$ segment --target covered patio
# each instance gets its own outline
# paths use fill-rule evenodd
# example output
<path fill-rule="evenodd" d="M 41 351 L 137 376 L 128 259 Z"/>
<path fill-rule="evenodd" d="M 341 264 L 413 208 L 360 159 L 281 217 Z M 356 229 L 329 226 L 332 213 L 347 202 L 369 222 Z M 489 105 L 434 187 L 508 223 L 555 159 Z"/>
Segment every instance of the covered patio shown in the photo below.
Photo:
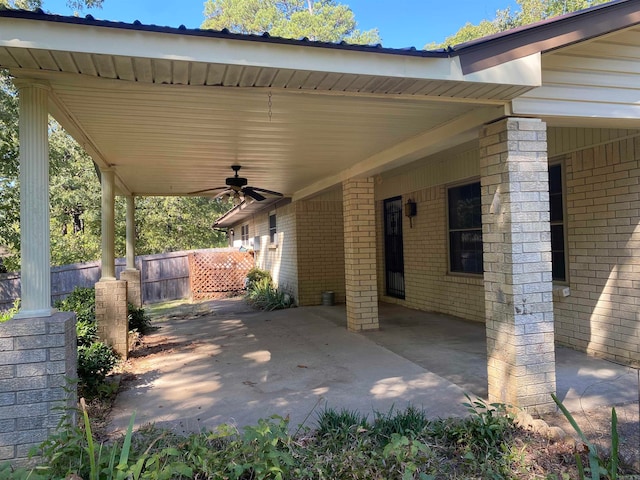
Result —
<path fill-rule="evenodd" d="M 132 413 L 136 411 L 136 424 L 153 423 L 187 433 L 229 422 L 239 427 L 256 423 L 258 419 L 276 415 L 289 418 L 293 430 L 301 423 L 312 426 L 318 412 L 325 408 L 357 410 L 372 417 L 375 411 L 386 412 L 393 407 L 401 409 L 410 404 L 424 409 L 431 418 L 465 415 L 465 393 L 474 398 L 487 396 L 486 345 L 483 325 L 444 315 L 428 313 L 388 304 L 380 304 L 380 330 L 360 335 L 345 330 L 346 314 L 344 306 L 324 306 L 282 310 L 267 313 L 254 311 L 239 298 L 206 302 L 199 306 L 197 316 L 183 315 L 155 322 L 160 329 L 146 339 L 147 345 L 132 361 L 136 379 L 126 383 L 113 408 L 109 430 L 122 433 L 127 427 Z M 635 370 L 591 357 L 567 348 L 558 348 L 557 353 L 557 395 L 573 413 L 637 402 L 638 382 Z"/>
<path fill-rule="evenodd" d="M 61 397 L 74 405 L 63 389 L 64 376 L 74 376 L 73 319 L 52 310 L 50 294 L 47 119 L 50 113 L 92 157 L 102 182 L 102 279 L 95 285 L 99 335 L 127 357 L 127 302 L 139 298 L 140 272 L 135 269 L 135 197 L 147 195 L 184 195 L 221 185 L 233 165 L 240 165 L 250 185 L 282 193 L 285 199 L 261 209 L 262 222 L 250 225 L 277 282 L 304 305 L 311 305 L 329 281 L 339 286 L 349 331 L 365 333 L 381 328 L 378 299 L 481 321 L 486 343 L 487 391 L 489 399 L 541 411 L 556 408 L 548 394 L 557 390 L 555 338 L 584 350 L 631 362 L 638 361 L 638 188 L 640 148 L 638 77 L 640 7 L 637 1 L 618 1 L 445 50 L 427 51 L 327 43 L 99 20 L 11 10 L 0 11 L 0 67 L 8 69 L 20 94 L 22 307 L 8 341 L 38 325 L 38 330 L 19 342 L 36 362 L 49 362 L 18 383 L 18 392 L 39 392 L 37 433 L 44 437 L 56 424 L 53 412 Z M 392 299 L 385 284 L 382 207 L 390 200 L 399 204 L 393 225 L 411 229 L 400 245 L 406 245 L 406 289 Z M 116 279 L 114 247 L 114 196 L 127 198 L 127 270 Z M 554 210 L 566 210 L 566 226 L 550 216 L 550 154 L 563 164 L 559 182 L 568 192 L 555 192 Z M 226 227 L 247 227 L 257 212 L 245 201 Z M 11 429 L 3 459 L 27 452 L 29 431 L 15 444 Z M 457 188 L 460 199 L 459 226 L 445 212 Z M 15 404 L 6 411 L 15 429 L 22 405 Z M 406 218 L 401 209 L 412 200 L 418 218 Z M 12 366 L 26 361 L 20 349 L 10 353 Z M 448 255 L 458 240 L 459 266 Z M 475 329 L 475 325 L 461 330 L 460 342 Z M 324 333 L 302 324 L 321 339 Z"/>

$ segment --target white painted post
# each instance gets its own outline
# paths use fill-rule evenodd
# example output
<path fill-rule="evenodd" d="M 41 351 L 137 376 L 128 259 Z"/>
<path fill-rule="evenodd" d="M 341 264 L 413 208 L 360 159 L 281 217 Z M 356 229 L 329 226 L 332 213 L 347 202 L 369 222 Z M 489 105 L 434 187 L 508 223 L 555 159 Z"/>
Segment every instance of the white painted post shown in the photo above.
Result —
<path fill-rule="evenodd" d="M 48 133 L 48 94 L 49 86 L 44 83 L 31 81 L 14 81 L 19 90 L 20 102 L 19 134 L 20 140 L 20 218 L 21 240 L 21 308 L 16 318 L 47 317 L 52 316 L 51 299 L 50 252 L 49 172 Z"/>
<path fill-rule="evenodd" d="M 126 197 L 126 270 L 136 270 L 135 259 L 135 240 L 136 242 L 135 233 L 135 197 L 131 195 Z"/>
<path fill-rule="evenodd" d="M 102 199 L 102 214 L 101 218 L 102 234 L 102 273 L 100 281 L 111 281 L 116 280 L 115 273 L 115 230 L 114 217 L 115 203 L 114 183 L 115 175 L 113 169 L 103 169 L 101 173 Z"/>

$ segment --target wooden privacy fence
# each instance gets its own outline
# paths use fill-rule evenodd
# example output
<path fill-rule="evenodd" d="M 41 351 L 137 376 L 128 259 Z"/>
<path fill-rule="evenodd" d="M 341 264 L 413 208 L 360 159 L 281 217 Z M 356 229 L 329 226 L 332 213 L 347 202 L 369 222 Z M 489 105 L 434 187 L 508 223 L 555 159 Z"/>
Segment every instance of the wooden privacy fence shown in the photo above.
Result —
<path fill-rule="evenodd" d="M 194 300 L 219 298 L 244 290 L 247 273 L 254 267 L 254 253 L 235 251 L 233 252 L 194 252 L 189 254 L 189 262 L 191 293 Z"/>
<path fill-rule="evenodd" d="M 142 300 L 144 304 L 187 298 L 191 296 L 189 264 L 189 255 L 194 253 L 198 255 L 212 253 L 225 256 L 239 254 L 238 250 L 234 248 L 222 248 L 191 251 L 174 252 L 136 257 L 136 266 L 141 272 Z M 101 263 L 97 261 L 55 267 L 51 268 L 52 303 L 56 300 L 64 298 L 76 287 L 92 287 L 101 278 Z M 11 307 L 16 299 L 20 297 L 20 289 L 21 285 L 19 273 L 0 274 L 0 310 L 5 310 Z M 116 259 L 116 276 L 125 268 L 125 259 Z M 236 291 L 242 289 L 244 285 L 244 277 L 248 270 L 243 262 L 240 286 Z M 238 285 L 238 275 L 234 279 L 234 285 Z M 251 265 L 249 269 L 253 267 L 253 257 L 251 257 Z M 243 256 L 249 255 L 245 252 Z"/>

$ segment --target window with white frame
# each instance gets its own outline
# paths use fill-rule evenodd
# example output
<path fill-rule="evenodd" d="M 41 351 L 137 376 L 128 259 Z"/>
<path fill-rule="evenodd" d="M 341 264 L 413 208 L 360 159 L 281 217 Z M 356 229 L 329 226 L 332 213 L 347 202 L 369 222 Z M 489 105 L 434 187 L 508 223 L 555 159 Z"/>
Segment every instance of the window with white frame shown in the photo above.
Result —
<path fill-rule="evenodd" d="M 277 224 L 276 219 L 276 214 L 272 212 L 269 216 L 269 231 L 270 243 L 272 244 L 276 243 Z"/>
<path fill-rule="evenodd" d="M 249 226 L 248 224 L 241 226 L 241 237 L 242 245 L 248 245 L 249 241 Z"/>
<path fill-rule="evenodd" d="M 449 261 L 450 271 L 456 273 L 483 274 L 483 249 L 480 181 L 448 188 L 448 218 L 449 240 Z"/>
<path fill-rule="evenodd" d="M 550 212 L 551 234 L 552 268 L 552 279 L 555 281 L 567 281 L 567 268 L 565 242 L 564 208 L 563 189 L 563 168 L 561 163 L 556 163 L 549 166 L 549 190 Z"/>

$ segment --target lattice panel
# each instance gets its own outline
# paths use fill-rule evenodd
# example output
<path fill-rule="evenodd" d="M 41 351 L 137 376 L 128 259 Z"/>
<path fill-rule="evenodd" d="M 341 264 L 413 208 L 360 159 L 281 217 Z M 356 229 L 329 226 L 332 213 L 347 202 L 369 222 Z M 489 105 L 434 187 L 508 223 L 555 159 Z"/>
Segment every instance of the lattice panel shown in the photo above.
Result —
<path fill-rule="evenodd" d="M 246 276 L 250 269 L 254 267 L 254 260 L 253 253 L 247 252 L 203 252 L 189 254 L 189 273 L 192 298 L 195 300 L 225 297 L 227 293 L 240 291 L 244 289 Z"/>

